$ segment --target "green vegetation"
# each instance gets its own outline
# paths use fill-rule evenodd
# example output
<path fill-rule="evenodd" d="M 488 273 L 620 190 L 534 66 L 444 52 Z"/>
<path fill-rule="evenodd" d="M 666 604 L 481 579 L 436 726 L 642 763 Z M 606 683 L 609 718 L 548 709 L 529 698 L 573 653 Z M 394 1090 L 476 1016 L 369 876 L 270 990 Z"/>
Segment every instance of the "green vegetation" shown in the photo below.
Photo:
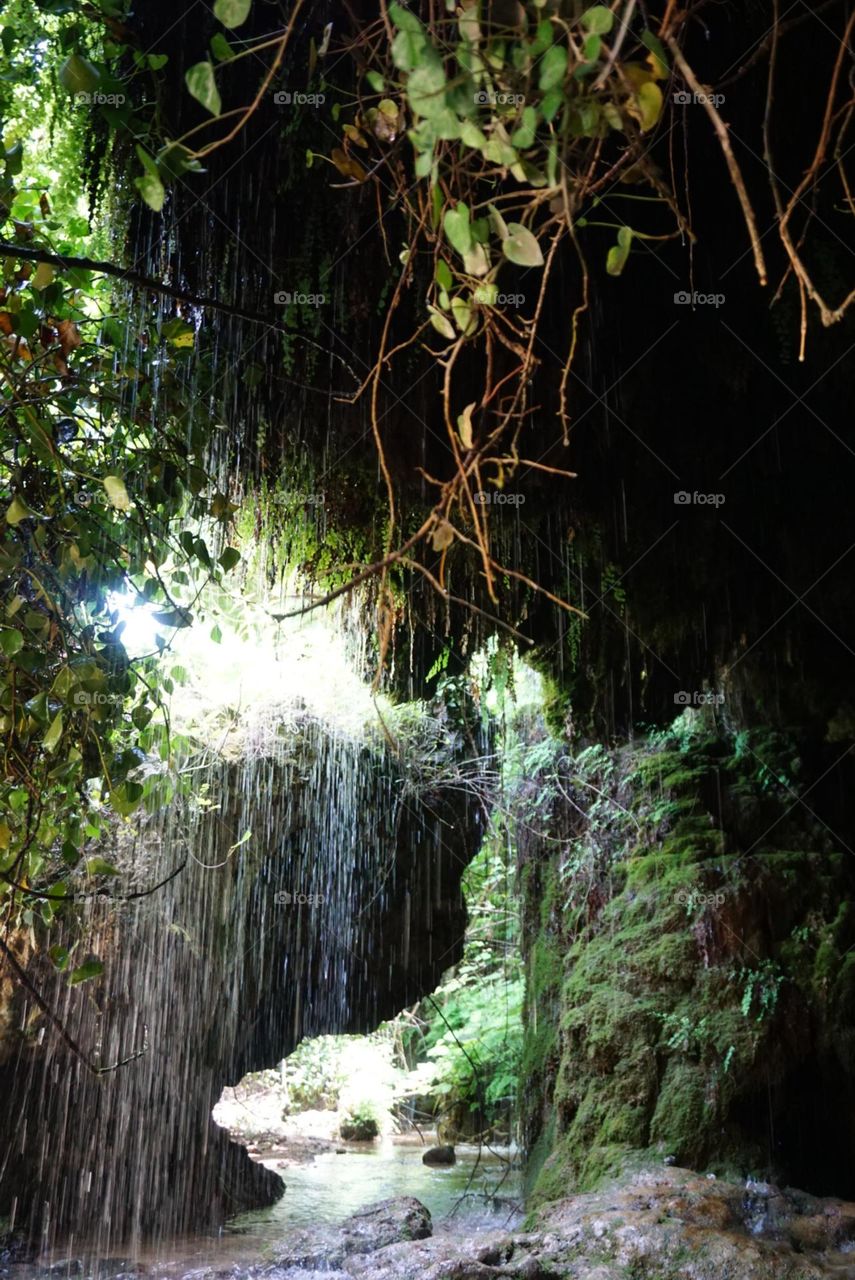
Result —
<path fill-rule="evenodd" d="M 93 271 L 66 262 L 105 243 L 106 229 L 93 234 L 85 210 L 81 137 L 94 127 L 78 96 L 99 90 L 105 123 L 128 122 L 127 112 L 107 100 L 129 90 L 91 57 L 118 57 L 98 23 L 72 16 L 70 4 L 36 8 L 21 2 L 8 7 L 1 39 L 10 66 L 0 88 L 5 160 L 0 182 L 0 238 L 5 244 L 0 281 L 0 485 L 3 491 L 0 537 L 0 728 L 4 765 L 0 791 L 0 898 L 7 923 L 51 922 L 73 890 L 93 892 L 115 869 L 98 853 L 109 826 L 145 801 L 163 801 L 163 795 L 141 767 L 149 754 L 168 762 L 174 747 L 164 700 L 173 686 L 159 659 L 178 630 L 191 624 L 206 586 L 220 583 L 241 557 L 227 539 L 233 506 L 205 471 L 212 424 L 204 393 L 213 371 L 196 349 L 196 325 L 180 315 L 146 306 Z M 158 629 L 149 653 L 129 653 L 123 639 L 129 609 L 146 611 Z M 79 107 L 69 115 L 69 96 Z"/>
<path fill-rule="evenodd" d="M 529 1071 L 540 1073 L 538 1086 L 525 1101 L 524 1122 L 535 1156 L 531 1175 L 537 1202 L 560 1197 L 573 1188 L 589 1188 L 642 1154 L 657 1163 L 666 1156 L 688 1167 L 763 1173 L 769 1166 L 760 1131 L 744 1123 L 746 1101 L 763 1095 L 770 1076 L 782 1086 L 808 1049 L 786 1037 L 785 1026 L 804 1018 L 821 1028 L 819 1041 L 840 1044 L 833 988 L 848 981 L 845 958 L 829 938 L 851 936 L 838 908 L 843 860 L 828 844 L 828 833 L 793 810 L 787 777 L 799 768 L 793 744 L 783 736 L 721 734 L 707 714 L 691 712 L 634 744 L 611 751 L 595 746 L 573 757 L 559 749 L 539 773 L 541 801 L 552 809 L 548 831 L 568 830 L 568 841 L 553 851 L 541 844 L 545 868 L 533 859 L 528 878 L 545 892 L 539 921 L 530 906 L 531 933 L 527 948 L 528 999 L 525 1053 Z M 536 997 L 559 1005 L 558 1041 L 543 1032 Z M 555 1125 L 545 1122 L 542 1088 L 554 1109 Z M 790 852 L 790 843 L 816 852 Z"/>

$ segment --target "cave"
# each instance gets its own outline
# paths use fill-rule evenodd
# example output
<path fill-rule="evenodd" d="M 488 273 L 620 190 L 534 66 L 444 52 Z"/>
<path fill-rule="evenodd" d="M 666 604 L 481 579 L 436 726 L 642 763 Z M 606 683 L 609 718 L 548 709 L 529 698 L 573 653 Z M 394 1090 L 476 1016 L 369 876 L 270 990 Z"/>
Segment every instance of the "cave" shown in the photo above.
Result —
<path fill-rule="evenodd" d="M 282 1197 L 283 1181 L 211 1122 L 221 1091 L 274 1066 L 317 1036 L 367 1033 L 406 1015 L 423 1061 L 455 1060 L 427 1111 L 440 1146 L 506 1137 L 531 1224 L 566 1241 L 599 1195 L 644 1177 L 683 1222 L 711 1195 L 721 1229 L 808 1251 L 817 1277 L 855 1242 L 854 1178 L 853 682 L 852 197 L 847 171 L 853 19 L 847 4 L 577 2 L 235 0 L 185 7 L 152 0 L 137 11 L 110 0 L 72 20 L 64 0 L 44 0 L 2 30 L 10 78 L 0 97 L 9 126 L 1 200 L 4 519 L 1 872 L 6 909 L 0 977 L 0 1224 L 9 1248 L 32 1256 L 84 1237 L 103 1257 L 141 1241 L 211 1230 Z M 486 1012 L 493 977 L 512 955 L 521 1000 L 498 1040 Z M 681 1259 L 614 1248 L 602 1263 L 680 1275 Z M 329 713 L 333 650 L 347 653 L 349 725 Z M 186 630 L 232 647 L 202 672 L 175 637 Z M 508 1274 L 575 1275 L 576 1259 L 551 1257 Z M 228 662 L 259 700 L 255 722 L 229 684 Z M 155 629 L 134 653 L 130 623 L 148 609 Z M 46 128 L 32 96 L 37 83 L 53 104 Z M 289 698 L 278 700 L 271 673 L 288 667 Z M 482 1266 L 512 1266 L 519 1239 Z M 740 1272 L 713 1257 L 702 1280 Z M 20 180 L 28 133 L 38 157 Z M 324 617 L 336 641 L 301 626 Z"/>

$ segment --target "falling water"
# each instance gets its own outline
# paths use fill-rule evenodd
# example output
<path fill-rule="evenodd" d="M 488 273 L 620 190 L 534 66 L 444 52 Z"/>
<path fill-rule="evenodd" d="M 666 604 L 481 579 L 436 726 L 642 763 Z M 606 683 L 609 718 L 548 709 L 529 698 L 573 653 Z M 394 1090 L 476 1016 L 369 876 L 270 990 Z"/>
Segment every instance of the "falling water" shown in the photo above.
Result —
<path fill-rule="evenodd" d="M 279 1177 L 251 1161 L 209 1118 L 221 1090 L 249 1071 L 272 1065 L 292 1051 L 303 1036 L 369 1030 L 436 985 L 442 971 L 459 957 L 466 918 L 458 878 L 477 846 L 476 815 L 465 795 L 418 794 L 407 785 L 388 745 L 352 737 L 306 714 L 284 734 L 267 735 L 237 762 L 211 757 L 194 775 L 193 794 L 145 821 L 133 838 L 121 832 L 109 855 L 122 870 L 122 893 L 139 892 L 176 872 L 167 885 L 146 897 L 85 900 L 74 963 L 94 952 L 106 964 L 103 979 L 71 989 L 42 962 L 31 965 L 30 974 L 87 1060 L 102 1068 L 140 1054 L 114 1071 L 95 1076 L 45 1021 L 26 991 L 18 992 L 18 1034 L 12 1053 L 7 1035 L 0 1082 L 6 1102 L 0 1171 L 0 1208 L 43 1247 L 91 1248 L 102 1257 L 151 1235 L 169 1237 L 274 1199 L 283 1191 Z"/>

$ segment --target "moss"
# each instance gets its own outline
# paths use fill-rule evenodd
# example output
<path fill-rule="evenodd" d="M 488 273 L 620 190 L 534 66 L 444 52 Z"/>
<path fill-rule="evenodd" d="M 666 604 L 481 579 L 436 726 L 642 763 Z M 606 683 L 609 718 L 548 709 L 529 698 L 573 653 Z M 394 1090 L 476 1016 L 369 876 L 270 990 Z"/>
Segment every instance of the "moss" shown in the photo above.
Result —
<path fill-rule="evenodd" d="M 556 1031 L 528 1024 L 526 1061 L 544 1091 L 537 1105 L 553 1109 L 554 1122 L 538 1133 L 537 1158 L 529 1177 L 534 1204 L 594 1186 L 641 1153 L 659 1161 L 667 1154 L 695 1167 L 768 1173 L 767 1113 L 755 1103 L 773 1084 L 782 1119 L 787 1112 L 790 1083 L 805 1066 L 805 1044 L 790 1028 L 809 1025 L 823 1060 L 808 1063 L 818 1075 L 855 1060 L 855 950 L 855 922 L 846 900 L 848 867 L 806 810 L 794 815 L 791 795 L 775 779 L 795 767 L 793 747 L 781 739 L 764 742 L 765 763 L 759 766 L 753 750 L 688 723 L 614 751 L 591 747 L 575 761 L 575 774 L 585 785 L 572 793 L 572 840 L 545 840 L 537 863 L 541 895 L 530 917 L 529 983 L 539 1012 L 548 1004 L 556 1011 Z"/>
<path fill-rule="evenodd" d="M 674 1156 L 679 1164 L 693 1166 L 703 1157 L 702 1137 L 710 1120 L 706 1083 L 706 1072 L 699 1066 L 674 1057 L 669 1063 L 660 1088 L 656 1108 L 650 1126 L 650 1135 L 653 1142 L 662 1144 L 667 1153 Z"/>

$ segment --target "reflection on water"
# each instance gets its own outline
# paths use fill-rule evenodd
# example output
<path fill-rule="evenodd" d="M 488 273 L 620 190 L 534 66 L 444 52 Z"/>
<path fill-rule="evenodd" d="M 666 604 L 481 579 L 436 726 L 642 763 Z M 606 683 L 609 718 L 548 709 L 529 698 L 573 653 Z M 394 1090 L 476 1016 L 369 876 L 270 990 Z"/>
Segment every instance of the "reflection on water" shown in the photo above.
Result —
<path fill-rule="evenodd" d="M 313 1163 L 280 1171 L 288 1189 L 277 1204 L 260 1213 L 243 1215 L 232 1224 L 232 1230 L 250 1229 L 255 1238 L 267 1241 L 279 1240 L 288 1229 L 324 1223 L 337 1223 L 366 1205 L 393 1196 L 415 1196 L 430 1210 L 435 1229 L 476 1230 L 516 1224 L 520 1217 L 520 1172 L 509 1167 L 509 1153 L 505 1148 L 482 1149 L 479 1160 L 477 1147 L 457 1146 L 457 1165 L 447 1167 L 423 1165 L 421 1158 L 424 1147 L 386 1143 L 364 1152 L 326 1153 L 317 1157 Z"/>
<path fill-rule="evenodd" d="M 385 1141 L 362 1149 L 323 1153 L 312 1162 L 279 1170 L 286 1183 L 285 1195 L 272 1207 L 242 1215 L 228 1224 L 219 1235 L 170 1239 L 128 1248 L 108 1259 L 90 1258 L 83 1243 L 71 1241 L 35 1265 L 0 1263 L 0 1275 L 11 1280 L 84 1280 L 88 1277 L 110 1280 L 134 1276 L 163 1277 L 173 1280 L 210 1268 L 236 1274 L 264 1260 L 294 1230 L 337 1224 L 359 1209 L 377 1201 L 396 1196 L 415 1196 L 431 1211 L 435 1231 L 470 1232 L 518 1226 L 522 1216 L 520 1172 L 511 1163 L 516 1154 L 504 1148 L 481 1149 L 458 1145 L 456 1166 L 434 1167 L 422 1164 L 423 1146 Z"/>

